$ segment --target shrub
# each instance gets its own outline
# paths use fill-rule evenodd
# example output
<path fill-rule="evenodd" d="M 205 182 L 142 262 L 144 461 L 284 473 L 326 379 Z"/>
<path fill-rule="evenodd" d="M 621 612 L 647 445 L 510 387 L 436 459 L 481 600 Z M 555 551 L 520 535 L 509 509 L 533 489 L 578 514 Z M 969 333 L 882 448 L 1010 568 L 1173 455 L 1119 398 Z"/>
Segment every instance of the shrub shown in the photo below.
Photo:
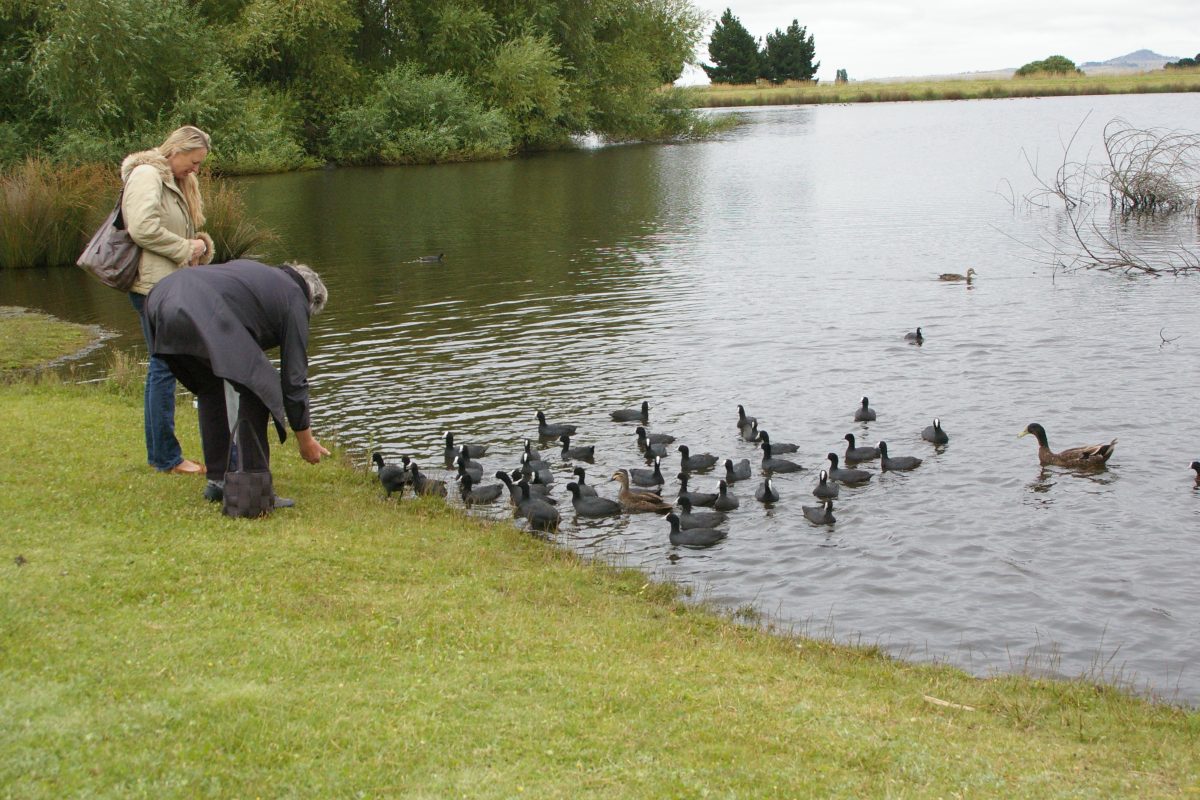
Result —
<path fill-rule="evenodd" d="M 512 148 L 512 140 L 505 118 L 499 110 L 486 108 L 471 92 L 463 80 L 447 74 L 422 75 L 417 65 L 409 63 L 396 67 L 379 78 L 373 91 L 362 104 L 340 112 L 330 135 L 334 155 L 342 162 L 354 164 L 409 164 L 474 159 L 506 156 Z"/>
<path fill-rule="evenodd" d="M 1017 69 L 1014 77 L 1030 77 L 1042 74 L 1052 75 L 1073 74 L 1084 75 L 1083 71 L 1076 67 L 1073 61 L 1061 55 L 1052 55 L 1043 60 L 1030 62 Z"/>

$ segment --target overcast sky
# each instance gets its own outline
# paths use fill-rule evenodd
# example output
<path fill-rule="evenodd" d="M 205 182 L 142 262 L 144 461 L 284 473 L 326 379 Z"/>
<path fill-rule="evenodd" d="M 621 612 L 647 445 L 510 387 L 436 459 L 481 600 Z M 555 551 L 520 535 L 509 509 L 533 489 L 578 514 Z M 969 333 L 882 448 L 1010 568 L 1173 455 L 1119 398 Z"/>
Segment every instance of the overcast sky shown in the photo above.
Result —
<path fill-rule="evenodd" d="M 795 3 L 782 0 L 693 0 L 694 5 L 712 17 L 697 54 L 708 63 L 707 46 L 713 24 L 728 7 L 756 39 L 788 26 L 794 18 L 814 36 L 820 79 L 832 80 L 837 69 L 846 69 L 851 79 L 946 74 L 1013 68 L 1057 53 L 1078 63 L 1107 60 L 1143 48 L 1177 58 L 1194 56 L 1200 48 L 1200 4 L 1194 0 L 1144 0 L 1137 2 L 1106 0 L 1009 0 L 985 3 L 948 0 L 892 2 L 885 0 L 835 0 L 831 2 Z"/>

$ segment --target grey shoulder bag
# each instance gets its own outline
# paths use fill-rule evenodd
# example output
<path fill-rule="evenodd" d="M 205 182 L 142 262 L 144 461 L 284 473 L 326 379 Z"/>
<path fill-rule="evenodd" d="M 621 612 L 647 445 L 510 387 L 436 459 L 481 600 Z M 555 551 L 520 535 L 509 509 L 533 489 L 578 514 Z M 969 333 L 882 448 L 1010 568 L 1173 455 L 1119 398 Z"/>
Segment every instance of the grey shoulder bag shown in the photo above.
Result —
<path fill-rule="evenodd" d="M 122 291 L 129 291 L 137 279 L 140 261 L 141 250 L 125 228 L 122 211 L 122 202 L 124 191 L 123 186 L 115 207 L 89 241 L 76 263 L 106 285 Z"/>

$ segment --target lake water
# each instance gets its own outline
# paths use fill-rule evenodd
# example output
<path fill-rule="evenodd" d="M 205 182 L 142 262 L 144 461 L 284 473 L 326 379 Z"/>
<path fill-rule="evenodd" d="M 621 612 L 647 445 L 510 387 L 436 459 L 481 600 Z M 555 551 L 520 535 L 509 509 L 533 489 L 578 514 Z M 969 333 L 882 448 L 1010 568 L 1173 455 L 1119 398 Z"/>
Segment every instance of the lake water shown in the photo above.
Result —
<path fill-rule="evenodd" d="M 1020 199 L 1035 187 L 1026 156 L 1048 177 L 1063 159 L 1063 144 L 1080 128 L 1072 155 L 1096 158 L 1103 125 L 1118 116 L 1136 126 L 1187 129 L 1200 117 L 1200 94 L 757 109 L 740 112 L 747 123 L 712 141 L 660 146 L 622 146 L 480 164 L 394 169 L 346 169 L 245 180 L 248 208 L 283 237 L 268 259 L 296 258 L 318 267 L 331 289 L 328 310 L 313 322 L 314 429 L 362 455 L 377 446 L 391 459 L 410 452 L 433 474 L 442 473 L 440 433 L 493 446 L 487 469 L 516 466 L 522 438 L 536 435 L 535 409 L 580 427 L 575 443 L 598 445 L 588 481 L 615 496 L 614 468 L 642 466 L 631 425 L 610 422 L 609 410 L 650 401 L 652 430 L 672 433 L 695 451 L 758 461 L 759 454 L 734 428 L 739 402 L 779 441 L 797 442 L 804 472 L 775 479 L 783 500 L 768 510 L 753 499 L 753 482 L 739 483 L 727 540 L 705 551 L 672 547 L 662 518 L 647 514 L 598 522 L 576 521 L 567 501 L 568 463 L 556 465 L 565 523 L 555 539 L 577 551 L 694 585 L 699 595 L 731 609 L 755 608 L 784 628 L 880 645 L 908 659 L 947 661 L 980 674 L 1022 670 L 1117 681 L 1179 702 L 1200 702 L 1200 497 L 1187 464 L 1200 456 L 1194 401 L 1200 385 L 1200 279 L 1055 270 L 1045 257 L 1064 222 L 1060 210 L 1030 208 Z M 125 299 L 67 268 L 35 274 L 0 274 L 2 300 L 121 330 L 114 347 L 139 348 L 134 319 Z M 925 460 L 914 472 L 878 474 L 863 488 L 843 488 L 832 527 L 813 526 L 801 515 L 827 451 L 843 452 L 845 432 Z M 1039 468 L 1034 440 L 1016 436 L 1032 420 L 1046 426 L 1053 449 L 1120 438 L 1108 471 L 1090 477 Z M 1138 247 L 1200 246 L 1196 220 L 1178 218 L 1166 223 L 1112 223 Z M 919 436 L 937 415 L 952 439 L 938 450 Z M 854 423 L 851 414 L 863 394 L 879 412 L 876 423 Z M 979 274 L 972 287 L 935 280 L 970 267 Z M 716 475 L 701 475 L 690 488 L 714 491 Z M 918 325 L 927 338 L 919 348 L 902 339 Z M 665 468 L 674 495 L 677 456 Z M 413 262 L 443 252 L 441 264 Z"/>

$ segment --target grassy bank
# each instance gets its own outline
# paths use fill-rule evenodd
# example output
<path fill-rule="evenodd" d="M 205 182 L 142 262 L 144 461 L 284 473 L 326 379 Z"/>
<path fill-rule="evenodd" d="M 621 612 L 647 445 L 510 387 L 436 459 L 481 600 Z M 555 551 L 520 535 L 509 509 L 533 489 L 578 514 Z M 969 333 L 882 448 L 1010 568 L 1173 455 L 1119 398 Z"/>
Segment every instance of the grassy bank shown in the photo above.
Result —
<path fill-rule="evenodd" d="M 0 420 L 6 433 L 0 481 L 0 512 L 5 518 L 0 567 L 0 797 L 387 796 L 554 797 L 803 796 L 1144 797 L 1192 796 L 1200 786 L 1200 714 L 1138 700 L 1111 689 L 1017 678 L 975 679 L 953 669 L 896 663 L 872 651 L 765 634 L 696 607 L 638 573 L 588 564 L 509 525 L 480 522 L 437 500 L 386 502 L 373 478 L 339 457 L 315 467 L 301 462 L 290 441 L 275 452 L 276 486 L 299 506 L 262 521 L 232 521 L 200 498 L 201 480 L 156 474 L 143 464 L 137 387 L 20 384 L 0 386 Z M 193 412 L 182 403 L 179 427 L 186 453 L 198 453 Z"/>
<path fill-rule="evenodd" d="M 0 375 L 29 369 L 74 355 L 97 342 L 102 333 L 95 327 L 63 322 L 52 316 L 16 307 L 0 306 Z"/>
<path fill-rule="evenodd" d="M 1123 75 L 1085 76 L 1046 75 L 1016 79 L 975 79 L 898 82 L 868 81 L 839 84 L 826 83 L 820 84 L 790 82 L 782 85 L 712 85 L 694 89 L 693 107 L 711 107 L 939 100 L 990 99 L 998 98 L 1200 91 L 1200 70 L 1172 70 Z"/>

